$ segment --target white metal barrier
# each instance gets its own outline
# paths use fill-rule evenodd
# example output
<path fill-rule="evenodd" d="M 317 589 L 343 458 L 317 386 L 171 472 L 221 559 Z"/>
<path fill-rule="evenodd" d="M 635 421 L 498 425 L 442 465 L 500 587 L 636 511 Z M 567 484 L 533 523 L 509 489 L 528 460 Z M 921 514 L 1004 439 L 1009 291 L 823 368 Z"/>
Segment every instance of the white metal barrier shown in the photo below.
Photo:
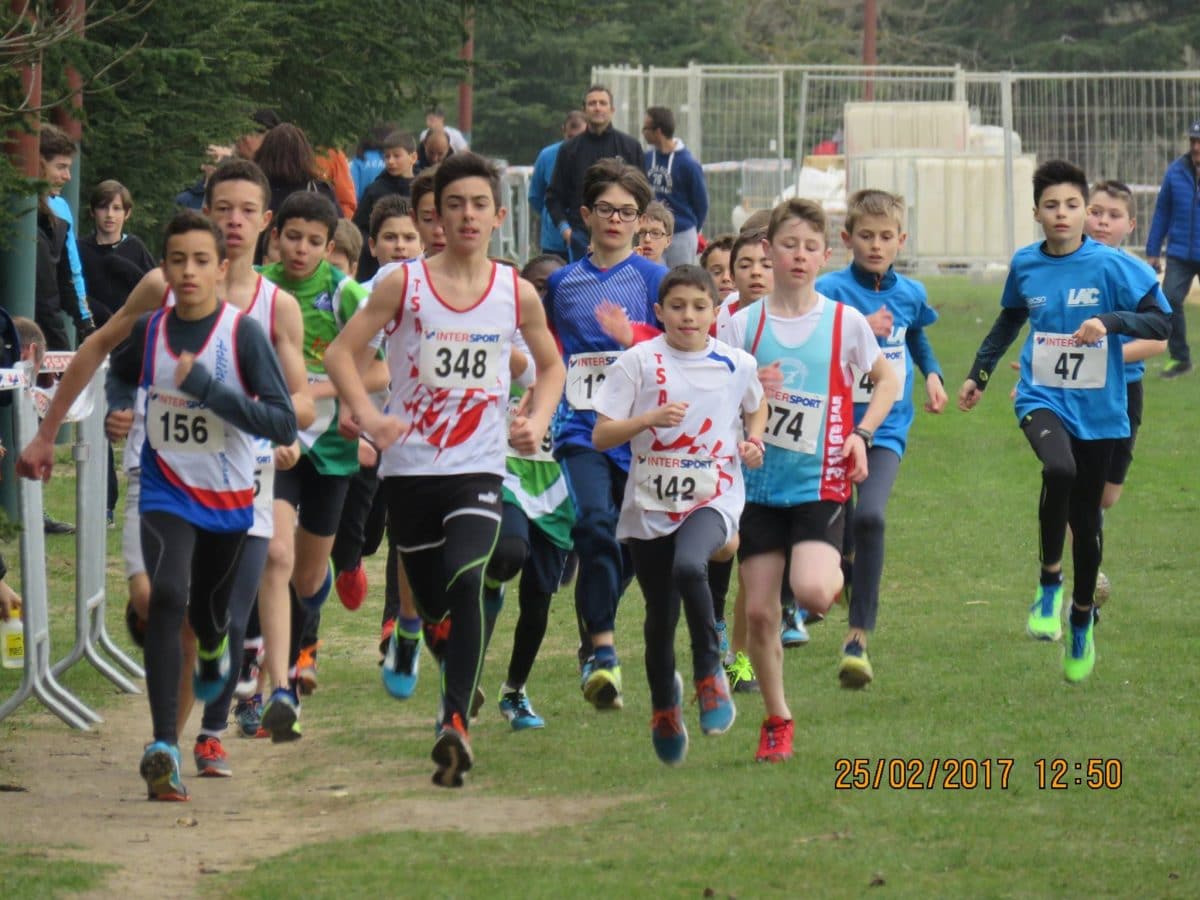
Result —
<path fill-rule="evenodd" d="M 84 658 L 124 692 L 139 693 L 139 688 L 98 652 L 101 648 L 128 674 L 139 679 L 145 672 L 113 643 L 106 630 L 106 464 L 104 428 L 104 367 L 100 368 L 68 417 L 77 421 L 76 441 L 71 447 L 76 465 L 76 640 L 71 650 L 60 662 L 51 663 L 42 488 L 40 481 L 19 479 L 17 491 L 21 522 L 20 548 L 25 655 L 22 681 L 11 697 L 0 706 L 1 721 L 32 695 L 70 726 L 86 731 L 103 718 L 59 684 L 56 678 Z M 15 370 L 0 370 L 0 390 L 12 391 L 15 445 L 24 448 L 34 437 L 38 424 L 38 402 L 46 403 L 45 395 L 32 388 L 27 363 Z M 58 372 L 65 368 L 72 354 L 47 354 L 43 371 Z"/>

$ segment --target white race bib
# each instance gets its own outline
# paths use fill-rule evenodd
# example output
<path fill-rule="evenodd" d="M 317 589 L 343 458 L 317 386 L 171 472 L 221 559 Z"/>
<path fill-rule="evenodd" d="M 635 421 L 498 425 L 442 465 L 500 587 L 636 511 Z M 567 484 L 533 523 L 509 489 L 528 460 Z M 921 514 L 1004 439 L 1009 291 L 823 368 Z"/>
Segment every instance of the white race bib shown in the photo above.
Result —
<path fill-rule="evenodd" d="M 273 488 L 275 472 L 274 457 L 274 452 L 269 442 L 258 439 L 255 444 L 254 497 L 256 502 L 260 497 L 273 498 Z"/>
<path fill-rule="evenodd" d="M 509 443 L 508 448 L 508 455 L 514 458 L 545 462 L 553 462 L 551 428 L 548 428 L 539 447 L 531 454 L 527 455 L 519 453 Z M 521 397 L 511 397 L 509 403 L 507 413 L 506 427 L 510 430 L 518 407 L 521 401 Z"/>
<path fill-rule="evenodd" d="M 329 396 L 314 399 L 315 419 L 309 427 L 299 432 L 298 437 L 302 445 L 307 448 L 311 448 L 315 443 L 329 428 L 337 412 L 337 397 Z M 329 382 L 329 375 L 309 373 L 307 379 L 310 386 Z"/>
<path fill-rule="evenodd" d="M 899 383 L 902 397 L 906 386 L 907 364 L 907 351 L 904 345 L 881 348 L 881 354 L 896 373 Z M 853 395 L 853 403 L 868 403 L 873 395 L 874 385 L 870 378 L 868 373 L 853 365 L 849 365 L 854 380 Z"/>
<path fill-rule="evenodd" d="M 762 436 L 764 443 L 786 450 L 812 455 L 816 453 L 818 437 L 823 423 L 826 398 L 817 394 L 779 390 L 770 390 L 765 392 L 769 407 L 769 414 L 766 428 Z"/>
<path fill-rule="evenodd" d="M 148 408 L 145 422 L 147 437 L 152 447 L 157 451 L 167 450 L 176 452 L 213 453 L 223 451 L 225 447 L 224 423 L 214 412 L 199 401 L 184 394 L 150 386 L 148 390 Z"/>
<path fill-rule="evenodd" d="M 594 410 L 594 399 L 605 379 L 608 366 L 616 360 L 621 353 L 612 351 L 573 354 L 568 358 L 565 391 L 567 402 L 574 410 Z"/>
<path fill-rule="evenodd" d="M 1035 332 L 1033 336 L 1032 369 L 1034 385 L 1066 389 L 1084 389 L 1103 388 L 1106 383 L 1108 360 L 1108 350 L 1107 337 L 1102 337 L 1097 343 L 1090 345 L 1077 345 L 1070 334 Z"/>
<path fill-rule="evenodd" d="M 497 386 L 502 348 L 500 332 L 459 332 L 442 329 L 434 329 L 423 332 L 420 348 L 419 367 L 421 384 L 437 389 L 476 389 L 491 390 Z"/>
<path fill-rule="evenodd" d="M 710 500 L 716 495 L 719 471 L 718 460 L 673 453 L 653 452 L 643 455 L 635 455 L 635 464 L 632 476 L 635 480 L 635 503 L 643 510 L 673 513 L 684 513 Z"/>

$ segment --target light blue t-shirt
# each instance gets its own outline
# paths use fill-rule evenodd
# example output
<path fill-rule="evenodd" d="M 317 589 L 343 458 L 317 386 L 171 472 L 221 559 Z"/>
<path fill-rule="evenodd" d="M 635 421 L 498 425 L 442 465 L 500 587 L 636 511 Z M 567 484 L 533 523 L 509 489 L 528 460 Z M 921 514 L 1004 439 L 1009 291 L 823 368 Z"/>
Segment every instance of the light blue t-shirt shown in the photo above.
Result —
<path fill-rule="evenodd" d="M 77 235 L 73 215 L 68 201 L 61 194 L 51 195 L 47 198 L 47 203 L 52 213 L 67 223 L 68 227 L 66 245 L 73 282 L 80 305 L 81 319 L 90 319 L 90 310 L 86 303 L 87 292 L 83 274 L 83 270 L 77 244 Z"/>

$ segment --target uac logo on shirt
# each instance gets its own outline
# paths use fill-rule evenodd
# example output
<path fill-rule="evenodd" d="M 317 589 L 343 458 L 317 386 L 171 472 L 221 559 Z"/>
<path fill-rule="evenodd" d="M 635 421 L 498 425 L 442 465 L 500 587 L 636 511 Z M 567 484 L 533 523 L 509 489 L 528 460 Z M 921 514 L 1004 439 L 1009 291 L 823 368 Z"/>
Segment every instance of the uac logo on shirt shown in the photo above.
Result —
<path fill-rule="evenodd" d="M 322 292 L 315 297 L 313 304 L 314 309 L 325 311 L 332 311 L 333 307 L 332 295 L 328 292 Z"/>
<path fill-rule="evenodd" d="M 1098 305 L 1100 301 L 1100 292 L 1098 288 L 1075 288 L 1068 291 L 1067 306 L 1091 306 Z"/>

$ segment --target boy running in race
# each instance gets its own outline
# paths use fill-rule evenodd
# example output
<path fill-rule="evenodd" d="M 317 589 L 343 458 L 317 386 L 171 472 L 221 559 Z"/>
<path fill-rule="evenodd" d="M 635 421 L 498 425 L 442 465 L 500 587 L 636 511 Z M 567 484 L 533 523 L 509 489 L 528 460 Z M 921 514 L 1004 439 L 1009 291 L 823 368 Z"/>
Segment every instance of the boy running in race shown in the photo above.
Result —
<path fill-rule="evenodd" d="M 679 266 L 662 279 L 656 313 L 666 332 L 627 351 L 611 366 L 596 401 L 597 422 L 592 437 L 599 451 L 629 442 L 632 459 L 616 535 L 630 547 L 636 575 L 646 600 L 646 667 L 653 709 L 651 736 L 656 755 L 666 764 L 682 763 L 689 741 L 682 717 L 682 680 L 675 668 L 674 637 L 682 601 L 691 638 L 694 683 L 700 707 L 700 727 L 705 734 L 723 734 L 734 722 L 735 710 L 722 662 L 708 579 L 709 559 L 734 539 L 745 498 L 741 463 L 754 468 L 762 464 L 762 435 L 767 413 L 754 359 L 744 351 L 728 347 L 709 336 L 720 298 L 710 276 L 698 266 Z"/>
<path fill-rule="evenodd" d="M 824 614 L 842 588 L 841 554 L 844 522 L 843 507 L 852 486 L 867 477 L 867 452 L 875 429 L 882 423 L 898 391 L 898 378 L 884 358 L 865 318 L 854 309 L 832 301 L 815 291 L 816 277 L 829 255 L 825 234 L 826 220 L 822 207 L 806 199 L 781 203 L 771 214 L 767 232 L 776 287 L 765 300 L 735 314 L 729 325 L 729 343 L 753 353 L 760 366 L 776 370 L 780 387 L 765 390 L 770 415 L 763 439 L 767 447 L 762 468 L 746 471 L 746 506 L 740 524 L 740 570 L 746 591 L 750 654 L 766 709 L 756 760 L 774 762 L 791 758 L 794 726 L 783 689 L 780 594 L 785 565 L 789 560 L 791 588 L 797 601 L 809 611 Z M 869 373 L 876 389 L 857 428 L 854 424 L 851 366 Z"/>
<path fill-rule="evenodd" d="M 1073 684 L 1088 678 L 1095 666 L 1093 595 L 1102 554 L 1102 497 L 1115 443 L 1130 434 L 1122 342 L 1109 340 L 1111 334 L 1158 340 L 1168 336 L 1170 309 L 1155 276 L 1147 266 L 1084 235 L 1088 186 L 1082 169 L 1058 159 L 1041 165 L 1034 174 L 1035 217 L 1044 230 L 1045 241 L 1022 248 L 1014 256 L 1001 300 L 1002 311 L 978 351 L 970 375 L 958 392 L 958 407 L 967 412 L 977 404 L 994 368 L 1028 319 L 1032 329 L 1022 349 L 1015 404 L 1018 423 L 1042 465 L 1042 487 L 1039 508 L 1041 572 L 1025 629 L 1035 640 L 1056 641 L 1062 636 L 1062 556 L 1068 523 L 1071 527 L 1075 580 L 1069 618 L 1071 639 L 1063 657 L 1064 677 Z"/>
<path fill-rule="evenodd" d="M 259 324 L 217 298 L 217 284 L 228 266 L 222 232 L 201 215 L 189 211 L 178 214 L 168 226 L 164 242 L 164 272 L 176 302 L 139 321 L 132 331 L 131 348 L 142 348 L 140 386 L 143 392 L 145 435 L 142 450 L 140 507 L 142 544 L 152 591 L 145 647 L 146 678 L 155 739 L 146 749 L 140 768 L 151 799 L 182 800 L 189 796 L 181 781 L 176 719 L 181 656 L 180 631 L 185 612 L 198 641 L 193 686 L 195 696 L 205 702 L 217 699 L 231 680 L 231 656 L 228 633 L 229 601 L 246 533 L 253 523 L 255 453 L 253 435 L 287 446 L 296 438 L 295 416 L 275 353 Z"/>
<path fill-rule="evenodd" d="M 474 761 L 466 726 L 482 663 L 484 573 L 499 532 L 506 444 L 528 454 L 541 444 L 562 391 L 563 371 L 535 289 L 511 268 L 488 260 L 488 241 L 506 213 L 499 205 L 499 177 L 493 164 L 471 152 L 455 153 L 439 165 L 435 180 L 434 205 L 445 232 L 446 250 L 432 258 L 402 265 L 375 285 L 367 305 L 327 350 L 327 367 L 357 426 L 382 451 L 380 470 L 388 500 L 392 533 L 423 618 L 433 623 L 452 616 L 453 624 L 442 651 L 442 702 L 432 756 L 437 767 L 432 780 L 441 787 L 459 787 Z M 528 411 L 506 426 L 510 377 L 508 365 L 513 336 L 518 327 L 530 349 L 540 381 Z M 386 413 L 373 406 L 356 361 L 380 329 L 386 329 L 391 385 Z"/>
<path fill-rule="evenodd" d="M 583 215 L 591 237 L 592 254 L 555 272 L 549 279 L 545 300 L 548 321 L 560 345 L 567 371 L 565 397 L 555 426 L 554 453 L 566 474 L 577 517 L 572 537 L 581 564 L 575 590 L 577 611 L 591 647 L 581 647 L 581 688 L 585 699 L 599 710 L 621 708 L 621 672 L 614 644 L 616 608 L 633 572 L 627 550 L 616 541 L 615 533 L 630 460 L 628 446 L 621 444 L 600 453 L 591 443 L 595 417 L 594 399 L 609 366 L 624 348 L 602 329 L 595 312 L 604 303 L 619 305 L 630 322 L 653 325 L 659 283 L 667 270 L 632 252 L 632 235 L 652 193 L 641 169 L 607 158 L 592 166 L 585 175 Z"/>
<path fill-rule="evenodd" d="M 884 519 L 887 502 L 896 478 L 914 416 L 911 385 L 914 361 L 925 375 L 926 411 L 940 414 L 947 400 L 939 365 L 923 330 L 937 320 L 937 313 L 929 306 L 924 286 L 894 271 L 894 262 L 907 237 L 903 229 L 904 204 L 902 198 L 881 190 L 858 190 L 849 200 L 842 240 L 853 256 L 848 268 L 819 278 L 816 290 L 835 301 L 854 307 L 866 317 L 887 361 L 894 369 L 901 386 L 899 396 L 875 434 L 868 452 L 868 477 L 856 486 L 856 499 L 848 504 L 845 557 L 852 559 L 849 622 L 838 673 L 842 686 L 859 689 L 873 680 L 873 670 L 866 652 L 868 634 L 875 629 L 884 556 Z M 867 411 L 874 385 L 864 372 L 856 372 L 853 393 L 856 421 Z"/>

